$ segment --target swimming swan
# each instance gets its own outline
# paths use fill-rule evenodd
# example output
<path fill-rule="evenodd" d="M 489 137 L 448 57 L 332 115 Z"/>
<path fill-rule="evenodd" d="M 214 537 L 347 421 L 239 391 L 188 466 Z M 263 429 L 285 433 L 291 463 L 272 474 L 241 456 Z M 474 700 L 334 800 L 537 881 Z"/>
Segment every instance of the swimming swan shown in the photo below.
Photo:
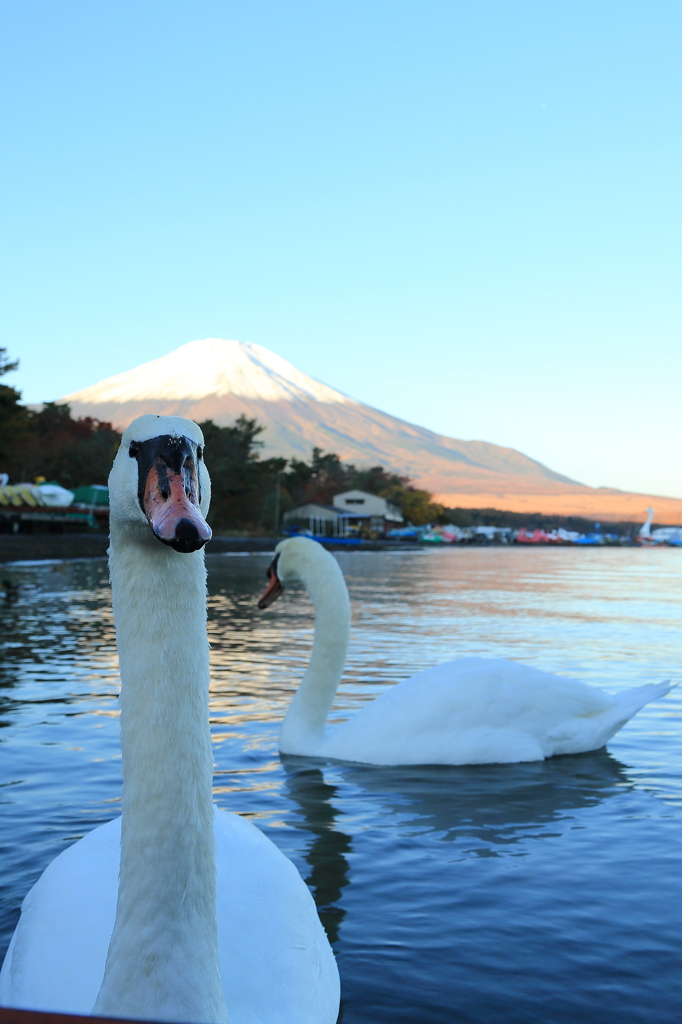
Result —
<path fill-rule="evenodd" d="M 336 1024 L 340 983 L 335 961 L 308 890 L 292 863 L 256 828 L 239 816 L 215 810 L 212 800 L 212 756 L 208 714 L 209 655 L 206 628 L 206 579 L 203 546 L 212 535 L 205 521 L 211 486 L 202 456 L 203 437 L 196 424 L 181 418 L 146 415 L 135 420 L 125 432 L 110 476 L 111 524 L 110 570 L 121 675 L 121 740 L 124 780 L 121 818 L 93 830 L 54 859 L 28 894 L 0 975 L 0 1003 L 4 1006 L 138 1019 L 216 1024 L 231 1019 L 236 1024 Z"/>
<path fill-rule="evenodd" d="M 424 671 L 388 689 L 347 721 L 326 733 L 325 724 L 343 670 L 349 638 L 350 610 L 347 588 L 337 561 L 318 542 L 304 538 L 293 538 L 277 544 L 275 557 L 268 571 L 269 583 L 258 605 L 264 610 L 278 597 L 287 581 L 298 579 L 303 583 L 315 608 L 315 639 L 309 665 L 281 726 L 279 745 L 283 753 L 331 758 L 381 765 L 506 763 L 541 760 L 553 755 L 584 752 L 601 748 L 643 705 L 669 692 L 670 682 L 642 686 L 613 696 L 578 681 L 507 660 L 469 657 L 447 662 Z"/>

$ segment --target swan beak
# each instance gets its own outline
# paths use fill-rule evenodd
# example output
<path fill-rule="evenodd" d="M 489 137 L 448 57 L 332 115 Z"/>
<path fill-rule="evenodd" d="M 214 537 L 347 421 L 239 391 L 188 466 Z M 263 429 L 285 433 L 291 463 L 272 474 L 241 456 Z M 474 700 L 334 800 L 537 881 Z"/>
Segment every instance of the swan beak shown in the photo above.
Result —
<path fill-rule="evenodd" d="M 204 519 L 198 506 L 192 499 L 192 489 L 187 487 L 186 473 L 184 469 L 177 473 L 156 464 L 150 468 L 146 478 L 143 495 L 143 509 L 157 539 L 182 553 L 189 553 L 200 549 L 211 539 L 212 531 Z"/>
<path fill-rule="evenodd" d="M 279 558 L 279 554 L 277 554 L 270 565 L 267 571 L 268 584 L 266 588 L 258 602 L 258 609 L 264 610 L 274 603 L 283 592 L 284 588 L 277 574 L 277 562 Z"/>
<path fill-rule="evenodd" d="M 199 550 L 211 539 L 212 533 L 203 516 L 200 507 L 201 495 L 199 465 L 203 457 L 203 447 L 183 436 L 160 435 L 141 442 L 131 441 L 128 450 L 128 455 L 138 463 L 138 502 L 150 525 L 156 538 L 182 554 Z"/>

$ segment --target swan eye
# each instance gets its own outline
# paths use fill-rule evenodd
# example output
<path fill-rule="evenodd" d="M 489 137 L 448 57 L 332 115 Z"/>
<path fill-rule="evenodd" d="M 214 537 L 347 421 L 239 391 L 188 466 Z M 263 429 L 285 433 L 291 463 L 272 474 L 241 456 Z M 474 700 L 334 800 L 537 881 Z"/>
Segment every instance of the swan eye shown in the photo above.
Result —
<path fill-rule="evenodd" d="M 203 449 L 201 445 L 200 444 L 197 448 L 197 459 L 200 460 L 203 458 Z"/>
<path fill-rule="evenodd" d="M 138 457 L 139 450 L 136 444 L 131 443 L 129 450 L 129 457 L 134 458 Z"/>

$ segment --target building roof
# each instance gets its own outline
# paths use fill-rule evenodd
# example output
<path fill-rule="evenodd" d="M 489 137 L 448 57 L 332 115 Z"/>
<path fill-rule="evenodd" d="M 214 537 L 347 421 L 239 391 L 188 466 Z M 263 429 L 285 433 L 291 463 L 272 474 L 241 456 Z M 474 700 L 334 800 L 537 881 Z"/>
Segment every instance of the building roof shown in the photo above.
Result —
<path fill-rule="evenodd" d="M 300 518 L 304 518 L 315 517 L 326 520 L 334 520 L 340 518 L 350 518 L 351 514 L 337 507 L 320 503 L 313 503 L 311 502 L 288 511 L 284 514 L 283 521 L 288 521 Z"/>
<path fill-rule="evenodd" d="M 353 489 L 334 496 L 333 501 L 335 507 L 343 509 L 357 518 L 382 517 L 389 521 L 402 522 L 403 518 L 398 507 L 384 498 L 358 489 Z"/>

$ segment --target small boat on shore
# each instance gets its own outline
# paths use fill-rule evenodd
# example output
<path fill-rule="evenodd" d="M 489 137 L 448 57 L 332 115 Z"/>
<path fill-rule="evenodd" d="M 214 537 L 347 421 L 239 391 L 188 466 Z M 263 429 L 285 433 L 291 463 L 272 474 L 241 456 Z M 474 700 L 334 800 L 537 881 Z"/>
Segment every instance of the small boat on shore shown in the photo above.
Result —
<path fill-rule="evenodd" d="M 678 547 L 682 547 L 682 527 L 661 527 L 651 532 L 652 540 L 658 544 L 664 544 L 668 546 Z"/>

